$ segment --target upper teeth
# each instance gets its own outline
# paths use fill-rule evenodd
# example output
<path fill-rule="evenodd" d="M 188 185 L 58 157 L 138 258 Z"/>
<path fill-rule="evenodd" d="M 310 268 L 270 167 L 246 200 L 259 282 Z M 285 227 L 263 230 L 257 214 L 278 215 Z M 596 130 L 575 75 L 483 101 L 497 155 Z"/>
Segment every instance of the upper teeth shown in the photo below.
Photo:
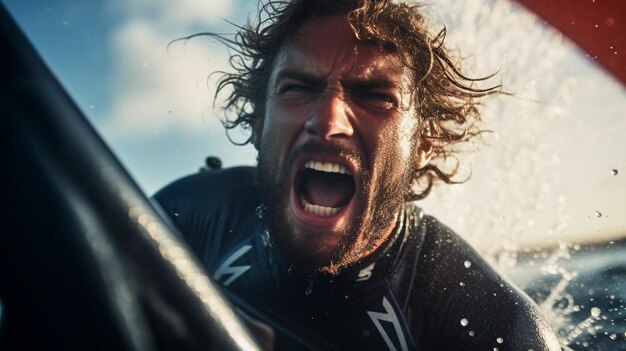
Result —
<path fill-rule="evenodd" d="M 339 173 L 344 174 L 351 175 L 345 166 L 339 164 L 333 163 L 328 163 L 316 161 L 307 161 L 305 164 L 305 168 L 313 169 L 313 170 L 326 172 Z"/>

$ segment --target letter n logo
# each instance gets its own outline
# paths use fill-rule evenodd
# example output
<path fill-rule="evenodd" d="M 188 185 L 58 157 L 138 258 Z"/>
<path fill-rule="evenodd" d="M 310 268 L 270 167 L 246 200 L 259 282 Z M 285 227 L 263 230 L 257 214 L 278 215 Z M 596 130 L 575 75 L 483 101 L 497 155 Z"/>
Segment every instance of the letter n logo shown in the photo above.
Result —
<path fill-rule="evenodd" d="M 231 275 L 223 282 L 224 286 L 228 286 L 246 272 L 246 271 L 252 267 L 249 265 L 235 266 L 231 266 L 234 262 L 250 250 L 253 247 L 250 245 L 243 245 L 225 260 L 214 273 L 214 279 L 219 282 L 221 278 L 226 275 Z"/>
<path fill-rule="evenodd" d="M 385 312 L 375 312 L 367 311 L 367 313 L 375 325 L 377 329 L 383 338 L 387 346 L 390 351 L 408 351 L 408 346 L 402 328 L 395 312 L 391 304 L 387 298 L 383 296 L 382 304 Z M 392 340 L 382 324 L 382 322 L 391 323 L 395 332 L 397 339 L 399 342 L 399 349 L 397 346 Z"/>

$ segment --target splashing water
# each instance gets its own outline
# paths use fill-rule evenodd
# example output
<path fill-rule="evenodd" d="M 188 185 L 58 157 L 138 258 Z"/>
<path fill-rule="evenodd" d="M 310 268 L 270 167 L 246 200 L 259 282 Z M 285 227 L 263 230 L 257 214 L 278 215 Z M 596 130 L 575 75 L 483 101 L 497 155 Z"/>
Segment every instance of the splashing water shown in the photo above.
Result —
<path fill-rule="evenodd" d="M 618 162 L 624 158 L 615 150 L 626 150 L 626 125 L 621 117 L 626 108 L 623 88 L 591 66 L 569 42 L 523 10 L 509 2 L 489 0 L 437 1 L 441 22 L 434 21 L 433 27 L 445 23 L 448 29 L 448 45 L 457 45 L 463 55 L 470 57 L 464 62 L 472 75 L 488 74 L 498 69 L 505 90 L 514 93 L 514 98 L 487 102 L 482 110 L 485 126 L 495 132 L 486 137 L 488 146 L 463 161 L 472 163 L 472 179 L 462 186 L 434 188 L 433 195 L 419 203 L 422 207 L 456 230 L 481 251 L 496 268 L 521 286 L 537 303 L 561 341 L 575 349 L 596 350 L 626 349 L 626 268 L 626 243 L 618 240 L 614 248 L 599 244 L 575 244 L 579 242 L 611 240 L 606 234 L 624 237 L 624 221 L 608 213 L 626 213 L 626 183 L 618 177 L 607 180 L 607 164 L 613 176 L 619 175 Z M 603 204 L 602 212 L 588 208 L 588 204 Z"/>
<path fill-rule="evenodd" d="M 552 250 L 540 249 L 521 258 L 516 268 L 521 275 L 512 276 L 537 303 L 544 316 L 554 328 L 562 344 L 570 346 L 575 349 L 596 350 L 621 349 L 626 339 L 626 320 L 623 316 L 626 312 L 624 285 L 626 285 L 626 272 L 624 268 L 625 242 L 608 243 L 584 246 L 563 244 Z M 542 274 L 538 277 L 534 272 L 538 268 Z"/>

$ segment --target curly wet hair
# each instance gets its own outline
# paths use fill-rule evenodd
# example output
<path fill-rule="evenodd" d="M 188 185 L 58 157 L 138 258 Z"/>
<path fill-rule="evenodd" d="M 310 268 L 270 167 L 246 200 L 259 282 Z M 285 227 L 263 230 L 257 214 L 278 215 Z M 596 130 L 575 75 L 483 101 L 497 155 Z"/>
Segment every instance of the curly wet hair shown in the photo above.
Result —
<path fill-rule="evenodd" d="M 267 86 L 273 63 L 281 47 L 289 41 L 302 23 L 313 17 L 329 15 L 346 15 L 357 38 L 376 45 L 382 50 L 394 54 L 413 73 L 413 102 L 418 110 L 419 127 L 415 136 L 417 142 L 426 137 L 432 144 L 432 156 L 428 165 L 417 170 L 414 178 L 419 189 L 411 191 L 406 200 L 416 200 L 426 197 L 436 182 L 457 183 L 465 181 L 453 179 L 458 172 L 459 162 L 456 155 L 459 151 L 458 146 L 481 135 L 482 131 L 477 124 L 481 119 L 478 106 L 482 97 L 501 92 L 500 85 L 477 89 L 476 83 L 492 78 L 495 73 L 486 77 L 472 78 L 462 73 L 457 62 L 444 46 L 446 31 L 445 27 L 435 35 L 428 34 L 426 18 L 420 13 L 421 5 L 404 3 L 388 0 L 267 0 L 259 5 L 256 21 L 237 27 L 238 31 L 233 38 L 213 33 L 199 33 L 183 39 L 206 35 L 216 38 L 228 47 L 231 53 L 230 60 L 234 73 L 221 72 L 216 94 L 226 93 L 225 116 L 222 121 L 227 131 L 239 127 L 251 131 L 250 138 L 240 144 L 254 143 L 254 129 L 263 120 Z"/>

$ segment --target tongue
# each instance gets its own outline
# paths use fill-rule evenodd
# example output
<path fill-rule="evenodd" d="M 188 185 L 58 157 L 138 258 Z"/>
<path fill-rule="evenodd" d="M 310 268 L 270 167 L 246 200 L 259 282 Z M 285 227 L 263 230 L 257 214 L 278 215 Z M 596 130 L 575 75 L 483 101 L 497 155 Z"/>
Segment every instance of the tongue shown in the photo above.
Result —
<path fill-rule="evenodd" d="M 305 193 L 311 203 L 314 204 L 327 207 L 341 207 L 346 205 L 351 198 L 354 192 L 354 183 L 351 177 L 341 174 L 312 171 L 305 177 L 304 184 Z"/>

